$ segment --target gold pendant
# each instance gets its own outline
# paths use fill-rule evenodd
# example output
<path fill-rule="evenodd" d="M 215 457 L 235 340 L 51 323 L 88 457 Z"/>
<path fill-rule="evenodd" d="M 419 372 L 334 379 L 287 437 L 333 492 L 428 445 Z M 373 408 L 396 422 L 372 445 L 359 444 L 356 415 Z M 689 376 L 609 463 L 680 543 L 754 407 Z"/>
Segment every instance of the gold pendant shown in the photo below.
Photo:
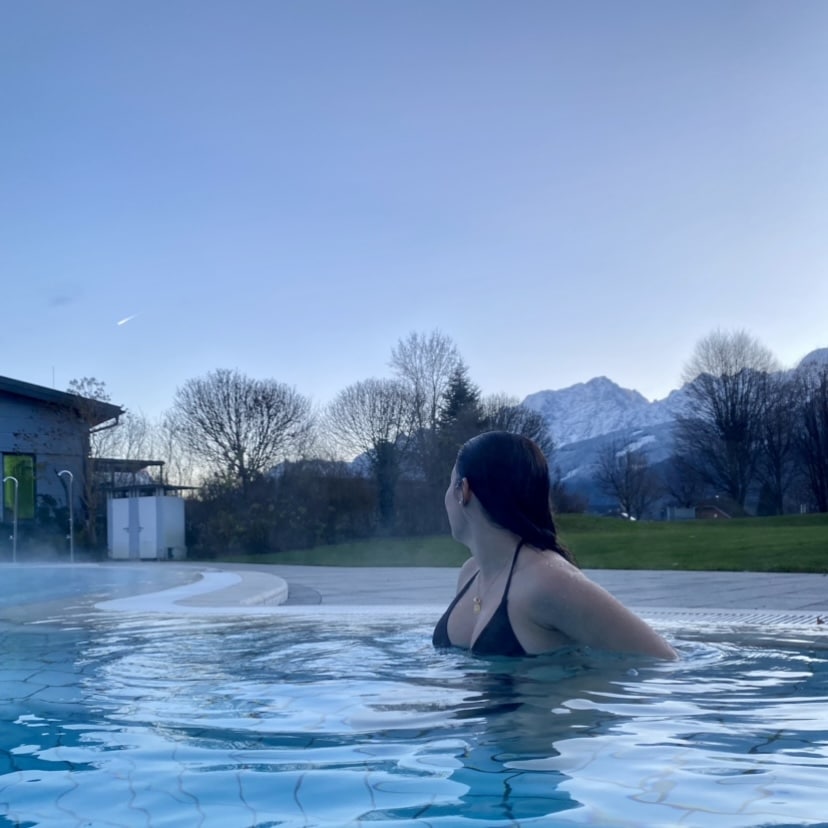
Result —
<path fill-rule="evenodd" d="M 474 613 L 479 613 L 481 610 L 481 600 L 479 596 L 473 596 L 473 609 Z"/>

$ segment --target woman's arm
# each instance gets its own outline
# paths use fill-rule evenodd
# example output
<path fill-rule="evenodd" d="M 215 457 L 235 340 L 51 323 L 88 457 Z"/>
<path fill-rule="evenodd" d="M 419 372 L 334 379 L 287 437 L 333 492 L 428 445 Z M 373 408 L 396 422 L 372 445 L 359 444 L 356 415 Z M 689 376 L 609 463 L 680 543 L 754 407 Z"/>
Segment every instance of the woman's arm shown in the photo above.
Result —
<path fill-rule="evenodd" d="M 557 629 L 578 643 L 599 649 L 630 653 L 638 653 L 666 659 L 675 659 L 677 655 L 674 649 L 644 621 L 623 605 L 601 586 L 591 581 L 579 570 L 567 564 L 553 567 L 541 567 L 531 593 L 528 610 L 531 619 L 540 626 Z"/>

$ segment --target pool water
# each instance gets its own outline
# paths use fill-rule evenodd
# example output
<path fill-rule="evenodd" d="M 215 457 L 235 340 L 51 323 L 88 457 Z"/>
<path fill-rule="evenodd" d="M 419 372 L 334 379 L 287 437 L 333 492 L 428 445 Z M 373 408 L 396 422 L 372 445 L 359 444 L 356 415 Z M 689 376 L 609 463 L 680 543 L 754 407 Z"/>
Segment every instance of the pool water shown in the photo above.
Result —
<path fill-rule="evenodd" d="M 683 655 L 675 664 L 571 652 L 537 659 L 480 659 L 461 652 L 434 652 L 429 640 L 436 615 L 425 609 L 360 611 L 329 607 L 283 607 L 264 617 L 153 616 L 93 611 L 69 623 L 0 624 L 0 746 L 0 826 L 56 826 L 371 826 L 702 826 L 712 827 L 828 825 L 828 652 L 825 638 L 789 630 L 760 637 L 739 630 L 663 630 Z"/>
<path fill-rule="evenodd" d="M 195 581 L 200 577 L 198 570 L 160 565 L 132 566 L 102 566 L 93 564 L 57 565 L 44 565 L 0 566 L 0 611 L 15 607 L 32 607 L 36 605 L 59 605 L 62 613 L 74 604 L 88 604 L 96 600 L 112 599 L 118 596 L 155 592 Z"/>

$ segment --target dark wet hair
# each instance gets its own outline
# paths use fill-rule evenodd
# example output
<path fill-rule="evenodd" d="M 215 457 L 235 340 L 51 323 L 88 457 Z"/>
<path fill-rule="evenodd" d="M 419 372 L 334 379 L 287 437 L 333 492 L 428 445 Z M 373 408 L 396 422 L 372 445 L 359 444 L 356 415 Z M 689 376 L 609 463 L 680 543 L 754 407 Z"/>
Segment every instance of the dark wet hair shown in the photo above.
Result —
<path fill-rule="evenodd" d="M 469 486 L 492 521 L 515 534 L 536 548 L 553 550 L 574 564 L 574 555 L 559 542 L 551 508 L 549 470 L 547 460 L 538 445 L 528 438 L 510 432 L 493 431 L 482 433 L 465 443 L 458 453 L 456 462 L 457 480 L 467 479 Z"/>

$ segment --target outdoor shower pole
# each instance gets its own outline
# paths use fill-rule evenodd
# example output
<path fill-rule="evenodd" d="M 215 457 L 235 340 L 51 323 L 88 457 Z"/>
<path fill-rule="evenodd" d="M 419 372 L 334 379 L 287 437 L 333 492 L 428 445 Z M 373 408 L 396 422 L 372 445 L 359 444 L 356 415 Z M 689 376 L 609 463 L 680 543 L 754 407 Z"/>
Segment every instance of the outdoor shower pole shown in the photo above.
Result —
<path fill-rule="evenodd" d="M 3 478 L 3 482 L 4 486 L 7 481 L 12 481 L 14 485 L 13 525 L 12 546 L 13 555 L 12 559 L 16 564 L 17 542 L 18 518 L 18 501 L 19 483 L 16 477 L 10 475 Z"/>
<path fill-rule="evenodd" d="M 68 490 L 69 516 L 69 535 L 70 557 L 70 562 L 74 563 L 74 545 L 73 528 L 74 524 L 73 517 L 73 499 L 72 495 L 73 479 L 73 473 L 69 470 L 61 470 L 58 474 L 59 476 L 68 475 L 69 479 Z"/>

